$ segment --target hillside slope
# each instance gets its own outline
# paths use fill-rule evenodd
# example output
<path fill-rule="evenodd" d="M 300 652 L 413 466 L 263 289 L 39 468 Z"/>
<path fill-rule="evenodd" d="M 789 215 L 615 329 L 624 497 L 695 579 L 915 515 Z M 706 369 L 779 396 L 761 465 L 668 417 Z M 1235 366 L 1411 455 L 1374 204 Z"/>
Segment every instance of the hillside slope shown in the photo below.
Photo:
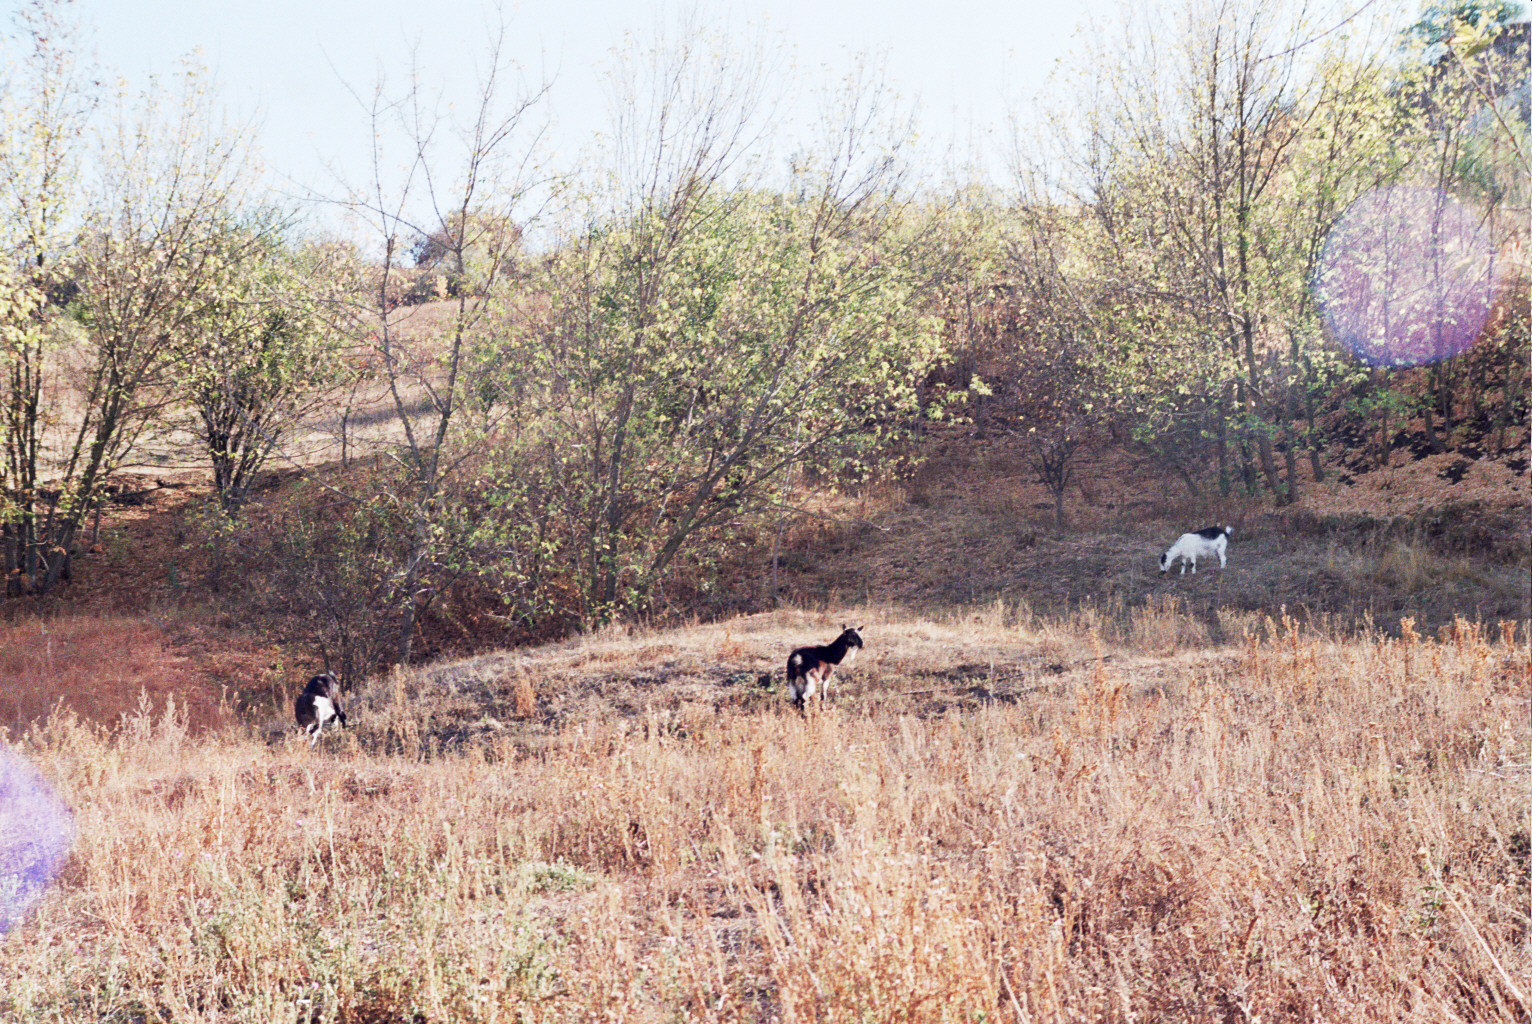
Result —
<path fill-rule="evenodd" d="M 1179 607 L 1197 620 L 1205 643 L 1230 642 L 1230 615 L 1290 615 L 1330 631 L 1376 626 L 1397 633 L 1401 617 L 1430 632 L 1461 616 L 1488 621 L 1529 617 L 1531 511 L 1525 437 L 1506 456 L 1469 459 L 1459 452 L 1417 458 L 1401 448 L 1389 468 L 1366 473 L 1340 466 L 1321 483 L 1306 482 L 1299 505 L 1274 513 L 1256 496 L 1188 495 L 1183 485 L 1116 447 L 1090 452 L 1066 496 L 1066 528 L 1054 524 L 1052 497 L 1033 475 L 1018 440 L 1009 435 L 974 436 L 970 427 L 931 430 L 917 451 L 919 466 L 909 478 L 841 493 L 818 489 L 802 495 L 814 513 L 784 524 L 780 545 L 768 527 L 718 566 L 678 579 L 660 595 L 657 623 L 718 619 L 773 608 L 899 607 L 937 612 L 998 602 L 1022 613 L 1063 619 L 1086 613 L 1123 636 L 1145 608 Z M 297 685 L 314 668 L 313 653 L 282 639 L 243 605 L 236 587 L 213 593 L 209 544 L 194 515 L 207 487 L 195 473 L 126 479 L 104 518 L 101 536 L 58 597 L 40 605 L 12 601 L 1 629 L 15 683 L 0 702 L 0 724 L 19 731 L 61 700 L 97 721 L 114 722 L 137 707 L 139 689 L 180 693 L 197 729 L 222 721 L 230 709 L 285 713 Z M 486 652 L 518 640 L 481 607 L 482 596 L 453 594 L 427 620 L 420 647 L 427 658 Z M 1235 524 L 1227 569 L 1160 577 L 1156 557 L 1181 532 L 1211 523 Z M 120 672 L 112 644 L 77 644 L 68 673 L 49 666 L 49 640 L 32 625 L 41 614 L 60 643 L 97 634 L 131 636 L 136 668 Z M 290 476 L 271 478 L 280 495 Z"/>

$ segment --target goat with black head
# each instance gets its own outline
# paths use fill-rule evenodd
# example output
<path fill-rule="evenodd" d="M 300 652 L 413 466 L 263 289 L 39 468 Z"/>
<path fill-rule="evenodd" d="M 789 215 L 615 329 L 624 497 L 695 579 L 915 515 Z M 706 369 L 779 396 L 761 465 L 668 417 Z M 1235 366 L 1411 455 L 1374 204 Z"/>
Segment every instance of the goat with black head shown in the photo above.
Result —
<path fill-rule="evenodd" d="M 791 652 L 787 665 L 787 686 L 789 694 L 800 711 L 806 711 L 806 701 L 813 696 L 817 687 L 824 704 L 829 682 L 837 667 L 851 662 L 864 644 L 858 628 L 848 627 L 829 645 L 800 647 Z"/>
<path fill-rule="evenodd" d="M 1194 575 L 1197 570 L 1197 558 L 1217 556 L 1221 569 L 1226 568 L 1226 555 L 1228 540 L 1234 529 L 1228 526 L 1205 527 L 1197 532 L 1183 534 L 1160 558 L 1159 565 L 1162 576 L 1179 559 L 1181 563 L 1181 575 L 1185 573 L 1189 563 Z"/>
<path fill-rule="evenodd" d="M 336 676 L 327 671 L 310 679 L 295 701 L 295 715 L 298 725 L 309 733 L 311 747 L 316 743 L 325 725 L 333 721 L 345 727 L 346 717 L 337 704 L 340 686 Z"/>

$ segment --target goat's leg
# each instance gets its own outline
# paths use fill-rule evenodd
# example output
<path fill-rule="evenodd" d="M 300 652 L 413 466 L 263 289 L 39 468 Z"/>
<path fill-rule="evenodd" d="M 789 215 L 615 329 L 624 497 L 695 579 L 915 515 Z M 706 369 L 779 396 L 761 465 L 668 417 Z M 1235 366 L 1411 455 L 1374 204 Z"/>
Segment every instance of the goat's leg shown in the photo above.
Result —
<path fill-rule="evenodd" d="M 1219 549 L 1218 554 L 1220 565 L 1220 570 L 1226 568 L 1226 553 L 1224 549 Z"/>

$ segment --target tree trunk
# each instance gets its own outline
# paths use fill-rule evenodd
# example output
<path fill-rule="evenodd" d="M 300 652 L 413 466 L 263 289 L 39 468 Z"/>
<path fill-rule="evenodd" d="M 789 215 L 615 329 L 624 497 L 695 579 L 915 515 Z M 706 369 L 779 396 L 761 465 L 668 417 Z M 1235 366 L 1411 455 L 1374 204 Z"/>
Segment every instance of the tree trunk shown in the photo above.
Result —
<path fill-rule="evenodd" d="M 1219 486 L 1221 494 L 1226 497 L 1230 494 L 1231 484 L 1228 461 L 1227 413 L 1224 395 L 1220 396 L 1216 409 L 1217 427 L 1217 438 L 1216 445 L 1219 479 Z"/>
<path fill-rule="evenodd" d="M 1450 446 L 1454 424 L 1453 391 L 1452 370 L 1457 359 L 1448 359 L 1442 363 L 1439 378 L 1439 384 L 1436 394 L 1443 422 L 1442 431 L 1447 437 L 1447 442 Z"/>
<path fill-rule="evenodd" d="M 789 463 L 786 470 L 782 496 L 778 509 L 771 554 L 771 575 L 770 579 L 772 607 L 780 607 L 779 570 L 779 561 L 787 507 L 790 500 L 793 473 L 796 463 Z M 795 433 L 795 445 L 797 437 Z"/>
<path fill-rule="evenodd" d="M 1251 453 L 1248 436 L 1242 436 L 1239 443 L 1240 469 L 1241 476 L 1247 496 L 1254 497 L 1259 489 L 1259 482 L 1254 460 Z"/>
<path fill-rule="evenodd" d="M 1435 427 L 1434 418 L 1434 407 L 1437 392 L 1440 386 L 1440 376 L 1438 368 L 1434 367 L 1428 373 L 1428 387 L 1427 398 L 1423 405 L 1423 420 L 1431 454 L 1441 453 L 1442 449 Z"/>
<path fill-rule="evenodd" d="M 1495 433 L 1496 437 L 1495 450 L 1497 455 L 1504 453 L 1507 427 L 1512 419 L 1515 406 L 1519 396 L 1520 380 L 1519 375 L 1508 380 L 1502 391 L 1502 400 L 1496 419 Z"/>
<path fill-rule="evenodd" d="M 1305 359 L 1305 373 L 1304 396 L 1307 426 L 1307 438 L 1313 477 L 1316 483 L 1325 479 L 1321 458 L 1321 446 L 1320 435 L 1317 427 L 1314 397 L 1314 383 L 1311 363 Z"/>
<path fill-rule="evenodd" d="M 1253 384 L 1243 387 L 1243 404 L 1248 421 L 1256 425 L 1255 447 L 1262 475 L 1276 503 L 1282 504 L 1282 487 L 1277 471 L 1267 419 L 1262 408 L 1263 402 L 1257 395 Z M 1255 380 L 1253 349 L 1251 355 L 1251 381 Z M 1254 344 L 1247 340 L 1247 347 Z"/>
<path fill-rule="evenodd" d="M 1378 454 L 1376 463 L 1379 468 L 1387 468 L 1390 463 L 1391 446 L 1389 436 L 1389 412 L 1388 407 L 1385 403 L 1381 410 L 1380 425 L 1378 437 Z"/>
<path fill-rule="evenodd" d="M 1260 460 L 1262 473 L 1269 489 L 1278 505 L 1284 504 L 1283 488 L 1277 469 L 1271 437 L 1263 427 L 1257 435 L 1257 452 Z"/>
<path fill-rule="evenodd" d="M 413 637 L 419 609 L 417 595 L 422 577 L 421 567 L 431 549 L 430 523 L 422 520 L 414 524 L 412 545 L 406 562 L 399 589 L 396 593 L 401 601 L 400 630 L 397 640 L 396 651 L 398 664 L 408 665 L 412 653 Z"/>
<path fill-rule="evenodd" d="M 1297 501 L 1299 492 L 1297 461 L 1298 432 L 1296 428 L 1298 423 L 1298 414 L 1296 406 L 1295 385 L 1297 363 L 1295 358 L 1292 364 L 1285 396 L 1285 426 L 1287 442 L 1285 448 L 1286 488 L 1282 504 L 1292 504 Z M 1293 354 L 1296 358 L 1296 341 Z"/>
<path fill-rule="evenodd" d="M 41 588 L 34 591 L 45 595 L 51 591 L 68 569 L 69 553 L 73 544 L 76 527 L 71 523 L 66 525 L 59 531 L 57 545 L 52 557 L 46 561 Z"/>
<path fill-rule="evenodd" d="M 413 635 L 417 618 L 417 608 L 415 599 L 413 594 L 407 594 L 400 621 L 400 631 L 397 644 L 397 656 L 399 665 L 408 665 L 412 651 Z"/>
<path fill-rule="evenodd" d="M 1183 481 L 1188 490 L 1189 494 L 1192 498 L 1196 498 L 1200 496 L 1200 490 L 1195 479 L 1183 464 L 1178 461 L 1173 463 L 1173 468 Z"/>

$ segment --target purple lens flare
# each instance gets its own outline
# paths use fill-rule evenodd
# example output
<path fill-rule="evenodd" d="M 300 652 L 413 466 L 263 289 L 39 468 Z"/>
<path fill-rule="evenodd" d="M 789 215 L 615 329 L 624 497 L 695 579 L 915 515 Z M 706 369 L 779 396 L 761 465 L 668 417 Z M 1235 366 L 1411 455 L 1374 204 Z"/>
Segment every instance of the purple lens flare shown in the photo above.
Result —
<path fill-rule="evenodd" d="M 1316 298 L 1330 333 L 1360 359 L 1372 365 L 1400 367 L 1432 363 L 1464 352 L 1479 339 L 1494 304 L 1494 249 L 1477 213 L 1443 193 L 1427 188 L 1396 186 L 1372 191 L 1351 204 L 1327 235 L 1314 280 Z"/>
<path fill-rule="evenodd" d="M 4 743 L 0 743 L 0 934 L 4 934 L 22 921 L 28 911 L 46 890 L 64 863 L 74 836 L 72 814 L 28 761 Z"/>

